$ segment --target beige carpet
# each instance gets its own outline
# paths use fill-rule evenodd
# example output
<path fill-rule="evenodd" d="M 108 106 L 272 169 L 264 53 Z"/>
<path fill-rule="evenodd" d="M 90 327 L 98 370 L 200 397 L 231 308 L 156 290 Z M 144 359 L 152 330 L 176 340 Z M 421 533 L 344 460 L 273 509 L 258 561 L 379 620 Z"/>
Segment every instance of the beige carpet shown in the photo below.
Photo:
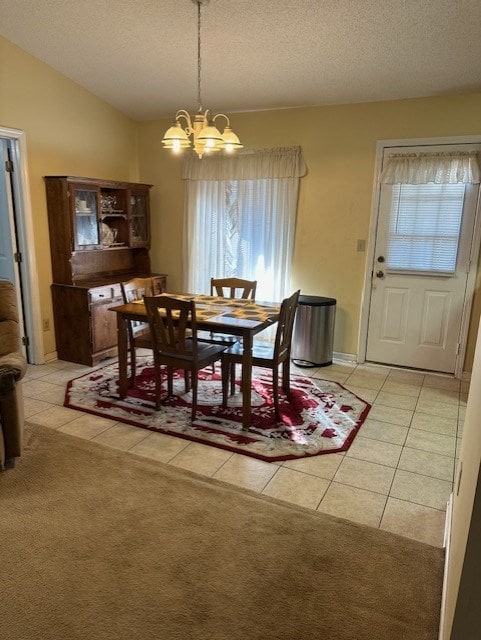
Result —
<path fill-rule="evenodd" d="M 442 580 L 443 551 L 408 539 L 271 500 L 153 462 L 39 427 L 28 427 L 25 453 L 14 469 L 0 474 L 0 624 L 2 637 L 18 640 L 252 640 L 436 640 Z"/>

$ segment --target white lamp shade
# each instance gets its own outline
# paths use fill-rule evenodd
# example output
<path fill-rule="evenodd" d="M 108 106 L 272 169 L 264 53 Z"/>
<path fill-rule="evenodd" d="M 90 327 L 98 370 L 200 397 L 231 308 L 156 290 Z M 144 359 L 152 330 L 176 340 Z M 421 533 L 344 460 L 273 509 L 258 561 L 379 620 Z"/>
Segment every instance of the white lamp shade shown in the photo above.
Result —
<path fill-rule="evenodd" d="M 210 123 L 203 127 L 196 139 L 196 143 L 203 144 L 206 150 L 208 149 L 213 150 L 219 150 L 223 145 L 223 140 L 222 135 L 215 125 Z"/>
<path fill-rule="evenodd" d="M 236 149 L 244 148 L 240 141 L 237 135 L 233 131 L 230 126 L 227 125 L 224 130 L 222 135 L 223 143 L 223 148 L 227 151 L 233 151 Z"/>
<path fill-rule="evenodd" d="M 186 148 L 190 147 L 190 141 L 186 132 L 182 129 L 181 124 L 177 122 L 168 129 L 164 135 L 162 142 L 165 148 L 173 148 L 177 149 Z"/>

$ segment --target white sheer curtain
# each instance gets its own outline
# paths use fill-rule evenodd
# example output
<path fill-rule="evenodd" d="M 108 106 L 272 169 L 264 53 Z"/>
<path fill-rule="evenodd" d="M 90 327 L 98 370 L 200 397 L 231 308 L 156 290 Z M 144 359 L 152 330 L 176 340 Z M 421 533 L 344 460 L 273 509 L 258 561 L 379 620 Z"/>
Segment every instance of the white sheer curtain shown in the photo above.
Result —
<path fill-rule="evenodd" d="M 439 184 L 480 183 L 480 172 L 476 152 L 456 152 L 454 153 L 430 153 L 408 154 L 394 154 L 388 157 L 380 177 L 380 182 L 384 184 L 425 184 L 430 183 Z"/>
<path fill-rule="evenodd" d="M 306 171 L 300 148 L 295 147 L 239 153 L 231 157 L 188 158 L 183 165 L 183 178 L 186 183 L 185 249 L 185 289 L 194 293 L 209 293 L 211 277 L 238 277 L 258 281 L 256 299 L 280 301 L 290 293 L 290 278 L 298 195 L 299 179 Z"/>

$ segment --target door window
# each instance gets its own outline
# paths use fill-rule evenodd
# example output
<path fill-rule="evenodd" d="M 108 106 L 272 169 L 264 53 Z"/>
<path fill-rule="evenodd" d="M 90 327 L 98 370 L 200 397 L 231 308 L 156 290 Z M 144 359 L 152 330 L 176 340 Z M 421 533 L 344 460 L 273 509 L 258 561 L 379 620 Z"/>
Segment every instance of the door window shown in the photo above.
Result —
<path fill-rule="evenodd" d="M 465 184 L 425 184 L 421 185 L 403 184 L 394 184 L 392 188 L 390 221 L 387 242 L 386 268 L 390 270 L 442 274 L 455 273 L 466 186 Z"/>

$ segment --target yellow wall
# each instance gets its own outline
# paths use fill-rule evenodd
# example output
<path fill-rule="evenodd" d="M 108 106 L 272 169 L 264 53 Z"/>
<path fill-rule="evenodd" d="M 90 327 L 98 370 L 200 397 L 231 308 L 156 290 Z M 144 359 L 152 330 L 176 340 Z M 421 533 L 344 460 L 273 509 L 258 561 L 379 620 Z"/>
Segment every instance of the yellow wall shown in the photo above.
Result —
<path fill-rule="evenodd" d="M 232 114 L 232 123 L 247 148 L 301 145 L 309 174 L 301 180 L 294 258 L 292 288 L 300 287 L 303 293 L 334 297 L 338 300 L 334 349 L 346 353 L 357 353 L 365 254 L 356 251 L 356 240 L 368 238 L 376 141 L 388 139 L 481 134 L 481 98 L 479 94 L 387 102 Z M 182 287 L 182 258 L 183 186 L 180 180 L 181 161 L 162 149 L 160 141 L 170 121 L 135 123 L 76 84 L 4 39 L 0 37 L 0 125 L 24 130 L 27 138 L 29 171 L 43 318 L 52 318 L 50 289 L 51 279 L 48 230 L 43 176 L 58 174 L 152 182 L 152 268 L 169 274 L 169 287 L 177 289 Z M 470 371 L 481 304 L 481 276 L 479 272 L 465 369 Z M 54 336 L 52 330 L 44 334 L 46 354 L 55 350 Z"/>
<path fill-rule="evenodd" d="M 22 130 L 26 134 L 36 253 L 43 319 L 50 319 L 50 331 L 44 332 L 44 352 L 48 354 L 55 350 L 50 287 L 52 280 L 50 259 L 49 236 L 43 175 L 70 175 L 138 181 L 137 150 L 137 131 L 136 124 L 96 97 L 37 59 L 0 37 L 0 126 Z"/>
<path fill-rule="evenodd" d="M 233 114 L 231 118 L 233 126 L 246 147 L 266 147 L 300 145 L 308 168 L 308 175 L 301 179 L 301 184 L 294 256 L 292 288 L 300 287 L 304 294 L 334 297 L 338 300 L 334 351 L 357 354 L 360 311 L 366 253 L 356 251 L 357 239 L 367 239 L 369 230 L 376 146 L 377 140 L 481 134 L 481 94 L 459 96 Z M 169 274 L 169 283 L 172 288 L 180 288 L 182 284 L 182 255 L 183 186 L 180 180 L 181 161 L 162 149 L 160 141 L 169 121 L 141 123 L 139 139 L 139 167 L 142 180 L 153 183 L 153 231 L 154 237 L 152 257 L 154 267 Z M 473 315 L 476 319 L 470 335 L 466 368 L 471 368 L 477 324 L 481 306 L 480 283 L 478 279 Z"/>

